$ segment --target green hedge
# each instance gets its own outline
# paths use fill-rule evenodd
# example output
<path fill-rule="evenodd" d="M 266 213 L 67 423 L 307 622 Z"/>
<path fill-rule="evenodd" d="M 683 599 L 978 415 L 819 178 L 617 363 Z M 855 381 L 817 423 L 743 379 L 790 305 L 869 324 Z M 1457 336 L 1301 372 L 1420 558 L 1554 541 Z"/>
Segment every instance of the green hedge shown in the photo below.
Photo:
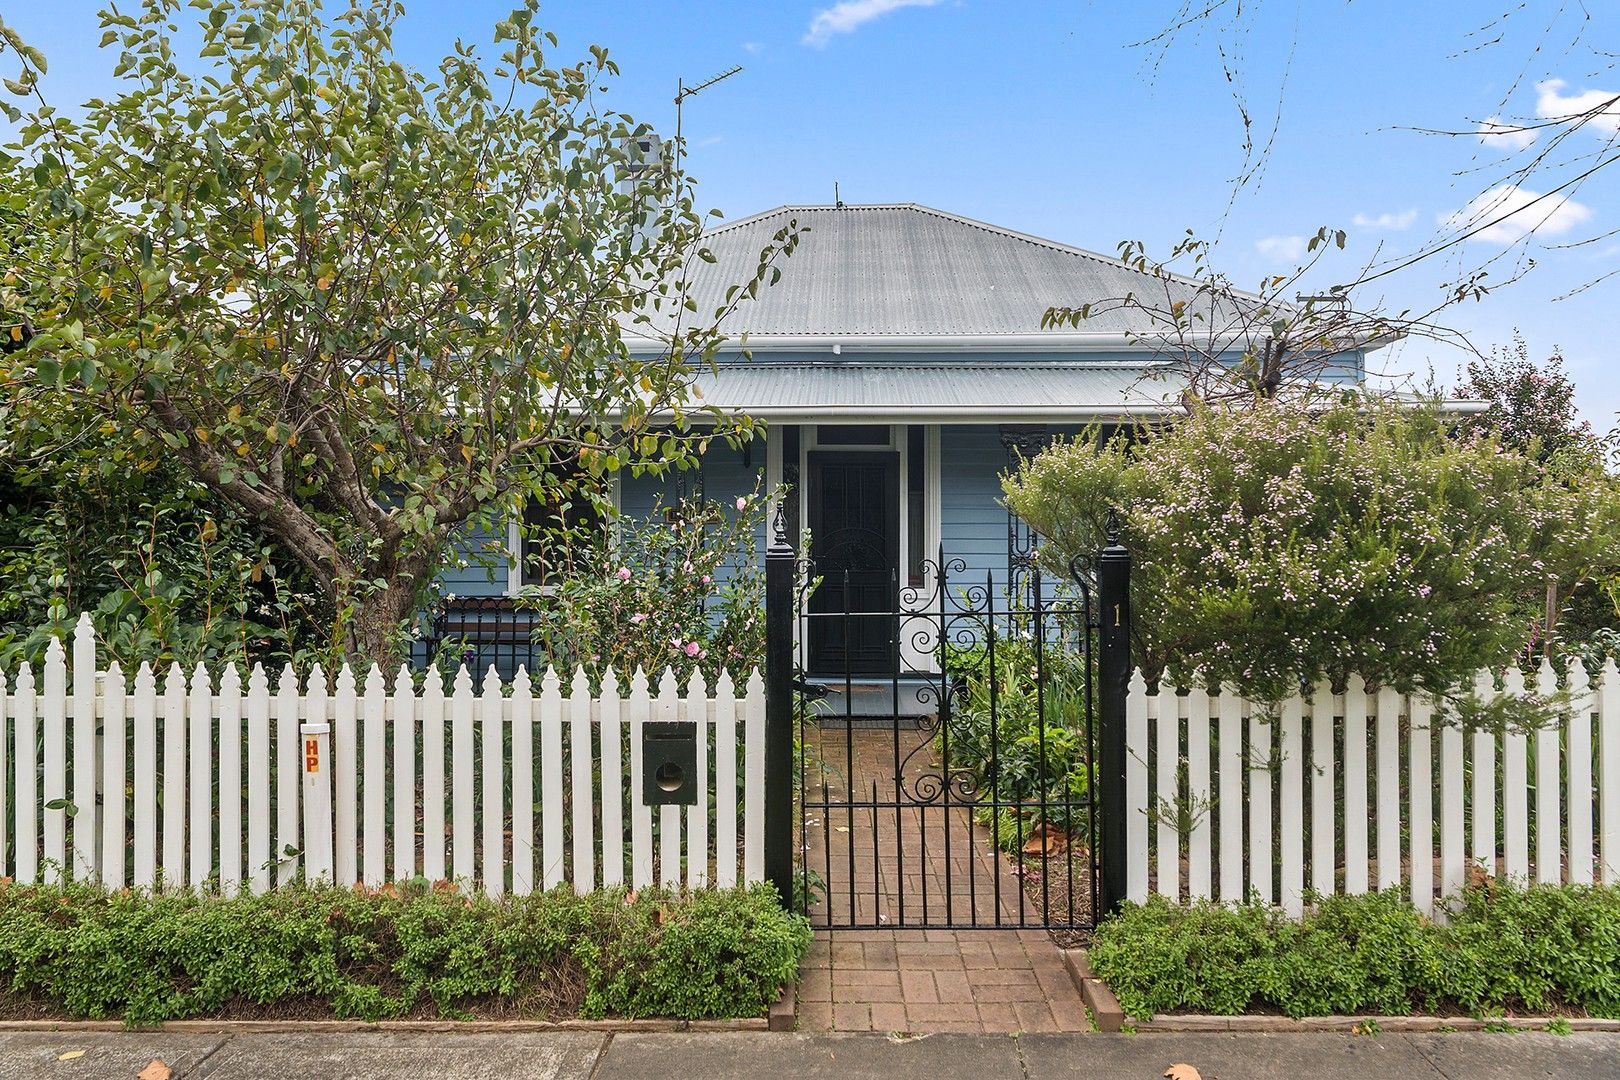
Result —
<path fill-rule="evenodd" d="M 370 1020 L 424 1014 L 458 1017 L 489 1013 L 550 1018 L 587 1017 L 739 1018 L 762 1015 L 782 984 L 794 979 L 811 935 L 804 917 L 781 910 L 772 887 L 673 894 L 645 888 L 637 894 L 611 890 L 578 897 L 562 889 L 521 898 L 486 899 L 420 883 L 382 890 L 288 889 L 227 899 L 216 895 L 115 893 L 79 886 L 61 888 L 0 885 L 0 1012 L 35 1014 L 43 1003 L 76 1017 L 121 1017 L 132 1026 L 208 1015 L 332 1015 Z"/>
<path fill-rule="evenodd" d="M 1127 1014 L 1143 1019 L 1172 1010 L 1234 1015 L 1254 1010 L 1279 1010 L 1292 1017 L 1454 1011 L 1480 1016 L 1574 1010 L 1601 1017 L 1620 1017 L 1620 887 L 1539 885 L 1517 889 L 1492 882 L 1472 888 L 1455 901 L 1447 922 L 1431 922 L 1402 899 L 1398 891 L 1321 898 L 1303 919 L 1292 922 L 1275 909 L 1257 905 L 1223 906 L 1208 902 L 1183 907 L 1159 898 L 1125 908 L 1096 931 L 1090 950 L 1090 964 L 1115 992 Z"/>

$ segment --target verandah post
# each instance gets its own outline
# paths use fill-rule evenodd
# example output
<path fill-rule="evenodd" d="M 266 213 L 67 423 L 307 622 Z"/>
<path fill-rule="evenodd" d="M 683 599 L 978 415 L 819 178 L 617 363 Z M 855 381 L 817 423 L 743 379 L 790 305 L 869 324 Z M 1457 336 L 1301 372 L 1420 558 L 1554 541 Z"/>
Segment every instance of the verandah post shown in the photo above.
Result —
<path fill-rule="evenodd" d="M 1104 913 L 1114 912 L 1127 894 L 1126 805 L 1126 710 L 1130 672 L 1130 553 L 1120 542 L 1117 523 L 1111 513 L 1106 544 L 1099 553 L 1097 574 L 1099 618 L 1097 773 L 1101 819 L 1100 910 Z"/>
<path fill-rule="evenodd" d="M 766 879 L 775 885 L 784 907 L 793 906 L 792 805 L 793 793 L 792 763 L 793 727 L 793 591 L 795 551 L 788 541 L 779 508 L 766 557 L 766 642 L 765 659 L 766 709 L 764 765 L 764 870 Z"/>

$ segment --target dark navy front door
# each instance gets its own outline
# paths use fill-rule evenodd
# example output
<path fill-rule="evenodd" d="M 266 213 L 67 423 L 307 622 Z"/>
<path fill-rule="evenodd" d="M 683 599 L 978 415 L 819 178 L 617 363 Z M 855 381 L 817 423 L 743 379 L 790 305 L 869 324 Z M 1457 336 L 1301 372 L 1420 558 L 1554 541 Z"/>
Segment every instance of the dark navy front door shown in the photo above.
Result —
<path fill-rule="evenodd" d="M 849 613 L 847 618 L 810 619 L 810 664 L 818 674 L 893 674 L 898 660 L 894 639 L 894 617 L 898 604 L 897 575 L 899 543 L 898 455 L 891 452 L 810 452 L 808 456 L 812 572 L 822 580 L 808 602 L 811 612 Z"/>

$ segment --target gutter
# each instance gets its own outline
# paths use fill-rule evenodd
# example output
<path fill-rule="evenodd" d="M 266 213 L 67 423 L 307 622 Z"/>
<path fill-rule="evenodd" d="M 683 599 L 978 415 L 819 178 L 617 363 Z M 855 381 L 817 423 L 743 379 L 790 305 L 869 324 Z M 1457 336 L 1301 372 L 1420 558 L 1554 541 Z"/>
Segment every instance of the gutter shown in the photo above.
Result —
<path fill-rule="evenodd" d="M 721 411 L 773 423 L 860 424 L 878 422 L 903 422 L 921 424 L 996 424 L 1014 422 L 1148 422 L 1185 414 L 1179 403 L 1169 402 L 1162 405 L 1123 406 L 1111 405 L 1076 405 L 998 406 L 991 405 L 941 406 L 803 404 L 749 407 L 738 405 L 719 405 Z M 1452 416 L 1476 415 L 1488 410 L 1486 403 L 1471 401 L 1440 402 L 1439 411 Z M 703 410 L 709 403 L 698 400 L 685 413 L 687 421 L 704 423 Z M 665 421 L 673 419 L 673 414 L 661 413 L 653 419 Z M 1409 402 L 1413 406 L 1425 403 Z"/>

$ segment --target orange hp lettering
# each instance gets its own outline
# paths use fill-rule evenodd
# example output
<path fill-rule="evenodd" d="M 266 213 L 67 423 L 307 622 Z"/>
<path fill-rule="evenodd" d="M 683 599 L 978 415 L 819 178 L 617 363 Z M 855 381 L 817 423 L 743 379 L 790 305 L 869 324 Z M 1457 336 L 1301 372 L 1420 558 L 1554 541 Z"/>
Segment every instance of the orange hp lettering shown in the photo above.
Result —
<path fill-rule="evenodd" d="M 317 739 L 311 738 L 305 740 L 305 750 L 306 772 L 315 773 L 320 772 L 320 764 L 319 743 Z"/>

